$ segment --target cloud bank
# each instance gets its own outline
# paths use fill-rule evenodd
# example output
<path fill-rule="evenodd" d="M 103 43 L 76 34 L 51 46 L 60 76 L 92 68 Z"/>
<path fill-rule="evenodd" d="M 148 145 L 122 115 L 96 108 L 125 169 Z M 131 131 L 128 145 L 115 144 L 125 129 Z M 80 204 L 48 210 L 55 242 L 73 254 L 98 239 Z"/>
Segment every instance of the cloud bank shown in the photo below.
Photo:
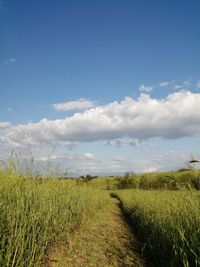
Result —
<path fill-rule="evenodd" d="M 170 139 L 175 139 L 187 136 L 193 136 L 200 133 L 200 115 L 199 111 L 200 103 L 200 94 L 194 93 L 187 91 L 181 91 L 169 95 L 164 99 L 154 99 L 145 94 L 141 94 L 139 98 L 135 100 L 130 97 L 126 97 L 120 102 L 113 102 L 103 106 L 99 106 L 73 115 L 64 119 L 54 120 L 43 119 L 37 123 L 30 123 L 22 125 L 13 126 L 6 122 L 0 122 L 0 130 L 1 142 L 5 139 L 7 143 L 11 142 L 15 144 L 36 146 L 42 143 L 57 143 L 70 145 L 81 142 L 90 142 L 102 140 L 112 140 L 127 137 L 136 140 L 143 140 L 155 137 Z"/>

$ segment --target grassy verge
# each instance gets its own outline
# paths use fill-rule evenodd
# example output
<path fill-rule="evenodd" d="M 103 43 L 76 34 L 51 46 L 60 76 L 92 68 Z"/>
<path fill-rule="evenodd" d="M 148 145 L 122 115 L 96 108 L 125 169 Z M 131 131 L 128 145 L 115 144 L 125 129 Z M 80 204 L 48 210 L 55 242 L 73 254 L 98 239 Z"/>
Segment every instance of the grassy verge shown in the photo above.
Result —
<path fill-rule="evenodd" d="M 24 179 L 7 175 L 0 174 L 0 180 L 0 266 L 30 266 L 40 266 L 49 247 L 55 242 L 67 242 L 70 234 L 80 226 L 86 218 L 92 216 L 96 211 L 104 206 L 107 202 L 107 196 L 98 191 L 93 190 L 86 186 L 78 186 L 65 181 L 51 180 L 44 180 Z"/>
<path fill-rule="evenodd" d="M 141 235 L 145 243 L 144 248 L 151 256 L 157 266 L 169 267 L 170 266 L 182 266 L 186 267 L 193 266 L 200 266 L 200 196 L 199 192 L 184 191 L 153 191 L 131 190 L 124 190 L 122 191 L 116 191 L 114 194 L 122 203 L 124 211 L 129 215 L 134 226 Z"/>

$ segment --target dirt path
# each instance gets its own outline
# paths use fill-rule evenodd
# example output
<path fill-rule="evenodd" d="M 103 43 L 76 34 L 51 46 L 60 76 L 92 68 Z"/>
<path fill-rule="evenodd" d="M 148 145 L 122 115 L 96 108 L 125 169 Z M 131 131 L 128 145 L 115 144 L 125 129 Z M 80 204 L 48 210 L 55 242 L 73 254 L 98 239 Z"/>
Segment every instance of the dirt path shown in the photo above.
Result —
<path fill-rule="evenodd" d="M 136 251 L 138 245 L 135 239 L 132 231 L 123 217 L 118 200 L 112 198 L 109 205 L 102 210 L 84 226 L 74 234 L 74 236 L 70 239 L 70 243 L 68 247 L 64 248 L 59 247 L 52 252 L 49 261 L 45 266 L 48 267 L 72 267 L 70 266 L 78 267 L 101 266 L 105 267 L 110 266 L 144 266 L 144 263 Z"/>

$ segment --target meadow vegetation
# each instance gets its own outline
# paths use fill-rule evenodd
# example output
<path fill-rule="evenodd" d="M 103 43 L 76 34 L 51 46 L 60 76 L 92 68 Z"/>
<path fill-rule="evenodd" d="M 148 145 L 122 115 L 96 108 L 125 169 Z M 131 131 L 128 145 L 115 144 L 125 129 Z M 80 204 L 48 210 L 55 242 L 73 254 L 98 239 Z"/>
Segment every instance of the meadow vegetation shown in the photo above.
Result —
<path fill-rule="evenodd" d="M 85 232 L 89 226 L 88 222 L 100 212 L 108 215 L 111 203 L 110 194 L 120 200 L 123 212 L 130 218 L 133 227 L 140 236 L 144 252 L 149 254 L 156 266 L 173 266 L 196 267 L 200 265 L 200 171 L 195 169 L 182 170 L 175 172 L 136 174 L 127 173 L 120 177 L 93 177 L 89 175 L 75 179 L 59 179 L 59 173 L 46 175 L 50 169 L 50 164 L 46 166 L 41 176 L 32 172 L 32 164 L 24 174 L 20 171 L 12 157 L 8 163 L 3 162 L 3 167 L 0 167 L 0 266 L 11 267 L 17 266 L 24 267 L 41 266 L 47 258 L 48 253 L 55 244 L 65 246 L 70 242 L 70 238 L 85 225 Z"/>
<path fill-rule="evenodd" d="M 75 183 L 70 181 L 50 179 L 29 179 L 15 175 L 13 173 L 9 175 L 8 169 L 0 172 L 0 262 L 0 266 L 10 267 L 11 266 L 40 266 L 44 259 L 45 255 L 50 247 L 55 243 L 67 242 L 73 232 L 86 222 L 88 218 L 92 216 L 108 202 L 108 195 L 103 192 L 92 189 L 85 185 L 80 186 Z"/>
<path fill-rule="evenodd" d="M 134 228 L 140 236 L 144 245 L 143 248 L 151 257 L 156 266 L 168 267 L 171 266 L 182 266 L 186 267 L 193 266 L 200 266 L 200 195 L 198 191 L 162 191 L 139 190 L 129 189 L 127 190 L 119 190 L 112 194 L 120 200 L 122 204 L 123 210 L 129 217 Z"/>

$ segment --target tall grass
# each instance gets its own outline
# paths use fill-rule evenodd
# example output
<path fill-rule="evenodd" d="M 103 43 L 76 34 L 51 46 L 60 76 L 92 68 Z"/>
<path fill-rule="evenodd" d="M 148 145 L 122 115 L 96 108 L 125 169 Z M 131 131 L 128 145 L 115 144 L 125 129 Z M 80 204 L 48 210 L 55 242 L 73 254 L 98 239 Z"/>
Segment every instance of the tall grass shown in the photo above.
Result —
<path fill-rule="evenodd" d="M 124 190 L 122 191 L 117 191 L 115 194 L 121 201 L 125 212 L 130 216 L 133 224 L 142 237 L 145 243 L 144 248 L 150 254 L 157 266 L 167 267 L 172 266 L 182 266 L 187 267 L 196 266 L 200 266 L 200 196 L 199 192 L 185 191 L 153 191 L 131 190 Z"/>
<path fill-rule="evenodd" d="M 70 234 L 98 210 L 107 203 L 107 196 L 102 192 L 93 190 L 86 186 L 78 186 L 73 183 L 51 179 L 42 180 L 21 178 L 14 175 L 14 173 L 9 174 L 8 170 L 0 171 L 0 266 L 8 267 L 15 266 L 25 267 L 26 266 L 39 266 L 43 260 L 48 248 L 55 242 L 67 242 Z"/>

